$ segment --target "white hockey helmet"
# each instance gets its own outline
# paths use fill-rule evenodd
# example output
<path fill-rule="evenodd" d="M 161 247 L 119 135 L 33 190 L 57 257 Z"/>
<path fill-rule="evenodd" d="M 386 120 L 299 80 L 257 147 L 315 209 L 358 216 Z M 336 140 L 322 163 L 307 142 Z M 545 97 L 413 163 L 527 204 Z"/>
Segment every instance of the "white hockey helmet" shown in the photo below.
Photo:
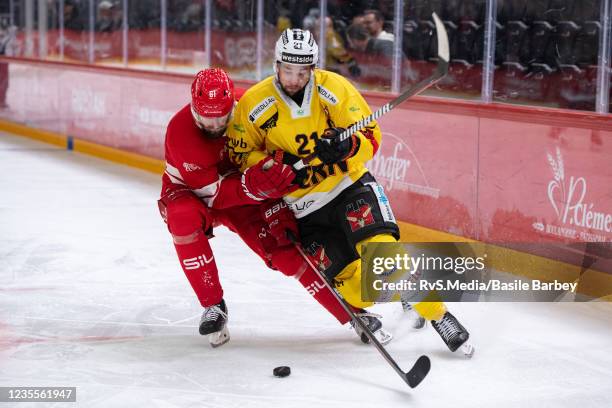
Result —
<path fill-rule="evenodd" d="M 312 33 L 308 30 L 296 29 L 285 29 L 277 41 L 275 47 L 275 62 L 274 67 L 276 72 L 276 62 L 298 65 L 316 65 L 318 61 L 319 51 L 317 44 Z"/>

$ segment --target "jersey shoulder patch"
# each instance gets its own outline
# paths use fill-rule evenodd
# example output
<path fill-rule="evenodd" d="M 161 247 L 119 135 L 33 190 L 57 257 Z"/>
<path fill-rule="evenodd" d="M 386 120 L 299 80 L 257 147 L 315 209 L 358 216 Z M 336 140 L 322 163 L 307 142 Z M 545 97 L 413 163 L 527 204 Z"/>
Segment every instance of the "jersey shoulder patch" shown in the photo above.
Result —
<path fill-rule="evenodd" d="M 322 98 L 332 105 L 336 105 L 338 103 L 338 99 L 334 93 L 327 88 L 322 85 L 317 85 L 319 95 Z"/>
<path fill-rule="evenodd" d="M 273 96 L 268 96 L 262 100 L 249 112 L 248 117 L 250 122 L 254 123 L 268 110 L 276 103 L 276 98 Z"/>

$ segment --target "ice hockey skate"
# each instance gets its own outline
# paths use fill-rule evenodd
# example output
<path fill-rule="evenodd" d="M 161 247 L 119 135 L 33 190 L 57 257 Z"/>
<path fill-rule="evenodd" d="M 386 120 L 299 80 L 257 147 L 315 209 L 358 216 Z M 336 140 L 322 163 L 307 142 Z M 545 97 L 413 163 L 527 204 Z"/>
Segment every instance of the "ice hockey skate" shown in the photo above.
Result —
<path fill-rule="evenodd" d="M 440 320 L 436 321 L 432 320 L 432 325 L 437 332 L 451 351 L 454 352 L 459 349 L 466 357 L 470 358 L 473 356 L 475 349 L 472 345 L 467 342 L 469 338 L 469 333 L 450 312 L 447 311 Z"/>
<path fill-rule="evenodd" d="M 213 348 L 221 346 L 230 340 L 229 332 L 227 328 L 228 315 L 227 308 L 223 299 L 222 299 L 220 303 L 209 307 L 205 307 L 199 325 L 199 333 L 202 335 L 207 335 L 210 343 Z"/>
<path fill-rule="evenodd" d="M 361 319 L 367 326 L 378 341 L 383 345 L 388 343 L 392 340 L 393 336 L 388 332 L 382 328 L 382 322 L 379 320 L 382 316 L 370 313 L 363 309 L 354 315 Z M 363 343 L 368 344 L 370 341 L 366 334 L 360 326 L 351 321 L 351 325 Z"/>

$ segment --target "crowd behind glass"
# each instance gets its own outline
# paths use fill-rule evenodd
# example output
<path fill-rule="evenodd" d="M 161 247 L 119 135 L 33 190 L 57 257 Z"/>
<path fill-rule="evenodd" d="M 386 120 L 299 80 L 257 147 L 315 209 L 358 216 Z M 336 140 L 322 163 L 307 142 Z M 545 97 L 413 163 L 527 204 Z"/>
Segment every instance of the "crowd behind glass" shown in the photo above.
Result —
<path fill-rule="evenodd" d="M 280 0 L 6 0 L 0 6 L 0 53 L 13 56 L 182 72 L 195 72 L 207 65 L 223 66 L 236 78 L 257 80 L 272 73 L 273 44 L 280 32 L 287 27 L 305 28 L 314 32 L 325 54 L 321 66 L 348 76 L 360 89 L 397 92 L 430 74 L 436 62 L 436 38 L 431 13 L 436 12 L 444 22 L 451 48 L 450 74 L 429 94 L 466 99 L 517 103 L 604 112 L 609 112 L 610 5 L 598 0 Z"/>

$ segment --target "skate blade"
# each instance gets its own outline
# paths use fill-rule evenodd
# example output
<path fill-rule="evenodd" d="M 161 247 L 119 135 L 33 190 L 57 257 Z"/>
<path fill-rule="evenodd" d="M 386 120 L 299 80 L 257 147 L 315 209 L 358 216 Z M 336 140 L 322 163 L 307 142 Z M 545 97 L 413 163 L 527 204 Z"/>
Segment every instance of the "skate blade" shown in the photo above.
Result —
<path fill-rule="evenodd" d="M 475 352 L 475 348 L 473 345 L 466 342 L 458 349 L 462 352 L 466 358 L 471 359 L 473 356 Z"/>
<path fill-rule="evenodd" d="M 382 329 L 380 329 L 373 333 L 374 337 L 383 345 L 387 344 L 393 339 L 393 335 L 390 333 L 381 328 Z M 368 344 L 371 342 L 365 333 L 362 333 L 361 337 L 361 341 L 366 344 Z"/>
<path fill-rule="evenodd" d="M 222 346 L 230 340 L 230 336 L 227 327 L 224 327 L 223 329 L 218 332 L 213 333 L 208 336 L 209 342 L 212 347 L 215 348 Z"/>

